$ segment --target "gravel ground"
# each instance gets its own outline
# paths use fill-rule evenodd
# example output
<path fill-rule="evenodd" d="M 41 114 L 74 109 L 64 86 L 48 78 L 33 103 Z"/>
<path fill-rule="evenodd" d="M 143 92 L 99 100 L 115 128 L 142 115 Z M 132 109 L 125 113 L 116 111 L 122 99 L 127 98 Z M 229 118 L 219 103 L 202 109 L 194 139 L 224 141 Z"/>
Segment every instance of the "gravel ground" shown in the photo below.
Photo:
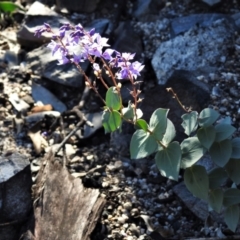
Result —
<path fill-rule="evenodd" d="M 208 237 L 220 237 L 223 232 L 227 236 L 229 232 L 224 224 L 214 223 L 207 226 L 192 213 L 173 193 L 172 188 L 176 183 L 161 177 L 151 157 L 137 161 L 122 156 L 110 147 L 108 135 L 104 135 L 103 130 L 99 130 L 93 137 L 85 142 L 72 138 L 70 144 L 75 153 L 69 156 L 69 172 L 77 177 L 81 177 L 85 187 L 99 188 L 102 194 L 107 199 L 107 203 L 92 236 L 92 240 L 109 239 L 141 240 L 148 239 L 178 239 Z M 0 62 L 0 153 L 11 151 L 17 151 L 30 158 L 32 170 L 37 156 L 33 144 L 28 135 L 28 131 L 31 126 L 22 123 L 18 113 L 9 100 L 9 96 L 16 93 L 22 98 L 30 102 L 32 78 L 31 73 L 23 64 L 20 79 L 26 79 L 18 82 L 7 71 L 4 62 Z M 199 81 L 203 81 L 209 84 L 212 90 L 210 106 L 218 110 L 223 117 L 230 116 L 237 131 L 236 136 L 240 131 L 239 121 L 240 115 L 240 105 L 239 97 L 240 85 L 239 81 L 240 73 L 240 34 L 236 33 L 234 41 L 236 49 L 232 49 L 232 54 L 219 69 L 218 73 L 205 77 L 199 76 Z M 181 0 L 176 2 L 164 1 L 165 5 L 161 12 L 161 26 L 157 32 L 155 27 L 160 25 L 158 18 L 153 14 L 151 23 L 132 19 L 131 24 L 136 32 L 141 33 L 145 47 L 142 57 L 146 59 L 151 59 L 159 43 L 170 39 L 169 25 L 169 17 L 180 16 L 196 13 L 216 12 L 233 14 L 240 11 L 239 1 L 227 1 L 218 8 L 208 8 L 189 0 Z M 75 13 L 72 18 L 82 18 L 83 24 L 89 20 L 98 17 L 111 17 L 112 12 L 90 14 L 86 17 Z M 0 33 L 0 47 L 3 54 L 7 42 Z M 67 121 L 65 126 L 67 131 L 76 125 L 77 119 L 71 121 Z M 130 15 L 135 1 L 129 1 L 127 5 L 127 11 Z M 95 96 L 91 96 L 90 101 L 85 104 L 91 105 L 92 100 L 96 100 Z M 49 123 L 45 123 L 41 129 L 42 134 Z M 151 81 L 150 86 L 144 86 L 143 90 L 155 85 Z M 7 46 L 12 49 L 19 47 L 19 45 Z M 149 67 L 148 75 L 154 75 Z M 33 178 L 37 175 L 34 169 Z M 2 32 L 8 32 L 9 28 Z M 72 98 L 68 102 L 74 102 Z M 20 69 L 16 69 L 17 74 Z M 124 20 L 126 15 L 122 16 Z"/>

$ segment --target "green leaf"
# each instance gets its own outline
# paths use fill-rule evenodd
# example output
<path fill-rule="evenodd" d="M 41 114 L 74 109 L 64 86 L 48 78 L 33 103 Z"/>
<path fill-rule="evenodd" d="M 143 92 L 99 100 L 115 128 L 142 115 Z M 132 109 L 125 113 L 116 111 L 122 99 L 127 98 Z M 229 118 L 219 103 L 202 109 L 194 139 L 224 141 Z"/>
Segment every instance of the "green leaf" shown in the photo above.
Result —
<path fill-rule="evenodd" d="M 196 130 L 198 125 L 197 124 L 198 113 L 195 111 L 191 111 L 193 112 L 187 113 L 182 115 L 181 118 L 183 119 L 183 123 L 181 124 L 185 131 L 185 134 L 189 136 L 190 136 L 190 134 Z"/>
<path fill-rule="evenodd" d="M 167 124 L 167 115 L 169 110 L 168 109 L 164 109 L 160 108 L 156 110 L 155 110 L 152 115 L 150 119 L 149 128 L 153 133 L 153 134 L 157 140 L 161 141 L 166 130 Z"/>
<path fill-rule="evenodd" d="M 240 215 L 239 206 L 237 205 L 233 205 L 226 208 L 224 216 L 224 219 L 228 227 L 231 231 L 235 232 L 236 229 L 239 221 L 239 213 Z"/>
<path fill-rule="evenodd" d="M 232 205 L 239 204 L 240 202 L 240 190 L 235 188 L 231 188 L 226 190 L 225 190 L 224 194 L 223 205 L 226 207 L 228 207 Z"/>
<path fill-rule="evenodd" d="M 122 112 L 125 119 L 133 119 L 134 117 L 134 108 L 132 106 L 130 100 L 128 103 L 128 107 L 122 109 Z"/>
<path fill-rule="evenodd" d="M 216 164 L 221 167 L 224 167 L 229 160 L 231 156 L 232 152 L 232 145 L 230 140 L 228 139 L 225 140 L 220 142 L 214 142 L 210 148 L 209 151 L 211 157 L 215 164 Z"/>
<path fill-rule="evenodd" d="M 216 134 L 215 129 L 213 126 L 209 126 L 207 127 L 203 127 L 198 130 L 197 133 L 198 138 L 201 143 L 205 148 L 209 149 L 213 143 L 215 139 Z"/>
<path fill-rule="evenodd" d="M 240 139 L 239 137 L 237 138 L 232 139 L 232 153 L 231 158 L 238 159 L 240 159 Z"/>
<path fill-rule="evenodd" d="M 109 133 L 114 131 L 118 129 L 121 125 L 122 121 L 120 113 L 117 111 L 104 111 L 102 117 L 102 124 L 105 130 L 105 133 Z"/>
<path fill-rule="evenodd" d="M 223 199 L 223 191 L 220 189 L 213 189 L 215 190 L 210 190 L 209 195 L 209 200 L 208 202 L 211 208 L 215 211 L 219 213 L 220 213 L 222 207 Z"/>
<path fill-rule="evenodd" d="M 218 167 L 213 169 L 208 173 L 209 181 L 209 188 L 212 189 L 216 189 L 220 187 L 227 179 L 228 177 L 227 172 L 222 168 Z"/>
<path fill-rule="evenodd" d="M 209 182 L 208 177 L 206 170 L 203 166 L 197 165 L 193 165 L 195 166 L 190 167 L 185 170 L 184 177 L 184 181 L 187 188 L 193 195 L 199 198 L 207 201 L 208 199 Z"/>
<path fill-rule="evenodd" d="M 135 127 L 138 129 L 144 129 L 142 130 L 147 131 L 148 127 L 148 125 L 146 121 L 142 119 L 138 119 L 135 124 Z"/>
<path fill-rule="evenodd" d="M 172 179 L 176 181 L 178 180 L 180 166 L 181 152 L 180 146 L 178 142 L 171 142 L 166 148 L 162 148 L 156 153 L 155 158 L 156 164 L 162 176 Z"/>
<path fill-rule="evenodd" d="M 121 107 L 121 99 L 116 88 L 117 87 L 111 87 L 107 90 L 106 97 L 106 106 L 110 108 L 111 109 L 115 110 L 119 110 Z"/>
<path fill-rule="evenodd" d="M 192 137 L 185 139 L 181 144 L 182 155 L 181 168 L 187 168 L 191 166 L 199 160 L 204 154 L 206 150 L 203 148 L 197 137 Z"/>
<path fill-rule="evenodd" d="M 231 117 L 227 116 L 229 117 L 226 117 L 219 122 L 222 124 L 227 124 L 231 125 L 232 121 L 231 122 Z"/>
<path fill-rule="evenodd" d="M 5 13 L 12 13 L 16 10 L 18 9 L 25 10 L 22 7 L 12 2 L 8 1 L 0 1 L 0 11 L 4 12 Z"/>
<path fill-rule="evenodd" d="M 233 132 L 234 134 L 235 130 L 237 129 L 232 126 L 228 124 L 224 124 L 220 123 L 215 126 L 216 134 L 215 141 L 219 142 L 224 140 L 232 136 Z"/>
<path fill-rule="evenodd" d="M 141 130 L 136 130 L 131 139 L 130 146 L 130 150 L 131 158 L 134 159 L 144 158 L 153 153 L 157 150 L 158 145 L 155 139 L 150 133 L 140 129 Z"/>
<path fill-rule="evenodd" d="M 176 131 L 174 126 L 171 120 L 167 119 L 167 126 L 166 131 L 163 137 L 162 141 L 164 145 L 168 145 L 174 138 L 176 135 Z"/>
<path fill-rule="evenodd" d="M 228 174 L 228 175 L 234 183 L 238 185 L 239 183 L 240 185 L 240 160 L 238 159 L 230 159 L 226 165 L 225 168 Z"/>
<path fill-rule="evenodd" d="M 217 120 L 220 115 L 218 112 L 213 109 L 209 108 L 206 108 L 202 110 L 199 116 L 199 117 L 198 121 L 200 126 L 207 127 L 211 125 Z"/>

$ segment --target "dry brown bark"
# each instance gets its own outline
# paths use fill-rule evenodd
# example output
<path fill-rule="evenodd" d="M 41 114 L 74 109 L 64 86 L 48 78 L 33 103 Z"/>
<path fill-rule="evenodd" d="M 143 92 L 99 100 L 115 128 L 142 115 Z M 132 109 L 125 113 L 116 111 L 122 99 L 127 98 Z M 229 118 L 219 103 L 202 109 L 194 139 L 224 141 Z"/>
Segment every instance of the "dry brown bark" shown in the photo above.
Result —
<path fill-rule="evenodd" d="M 72 177 L 64 166 L 54 158 L 53 154 L 49 154 L 46 160 L 46 164 L 42 165 L 40 175 L 38 178 L 36 187 L 33 193 L 36 199 L 38 193 L 40 197 L 34 208 L 35 222 L 34 235 L 36 240 L 60 240 L 64 239 L 73 240 L 87 240 L 95 227 L 97 221 L 105 203 L 105 199 L 100 196 L 100 191 L 96 189 L 84 188 L 80 179 Z"/>

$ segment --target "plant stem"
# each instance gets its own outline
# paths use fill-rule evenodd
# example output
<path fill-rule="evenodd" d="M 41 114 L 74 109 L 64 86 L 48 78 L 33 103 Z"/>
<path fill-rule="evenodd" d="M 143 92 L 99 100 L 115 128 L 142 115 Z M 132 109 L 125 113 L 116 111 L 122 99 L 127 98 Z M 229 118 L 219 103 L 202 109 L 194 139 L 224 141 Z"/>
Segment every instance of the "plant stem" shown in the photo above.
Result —
<path fill-rule="evenodd" d="M 174 98 L 175 98 L 183 110 L 187 112 L 191 112 L 192 111 L 191 108 L 188 109 L 182 104 L 177 95 L 173 90 L 172 88 L 166 88 L 167 91 L 172 93 Z"/>

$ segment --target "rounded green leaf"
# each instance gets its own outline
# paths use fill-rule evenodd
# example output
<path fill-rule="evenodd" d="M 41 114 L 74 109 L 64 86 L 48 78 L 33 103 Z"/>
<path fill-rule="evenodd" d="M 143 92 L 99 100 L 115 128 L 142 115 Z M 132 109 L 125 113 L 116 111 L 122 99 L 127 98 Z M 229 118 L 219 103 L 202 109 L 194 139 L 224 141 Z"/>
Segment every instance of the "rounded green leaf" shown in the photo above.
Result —
<path fill-rule="evenodd" d="M 232 152 L 232 145 L 230 140 L 228 139 L 225 140 L 220 142 L 214 142 L 210 148 L 209 151 L 211 157 L 215 164 L 216 163 L 218 166 L 223 167 L 224 167 L 229 160 L 231 156 Z"/>
<path fill-rule="evenodd" d="M 213 109 L 209 108 L 204 108 L 206 109 L 203 109 L 199 115 L 199 117 L 198 121 L 200 126 L 207 127 L 211 125 L 217 120 L 220 115 L 218 112 Z"/>
<path fill-rule="evenodd" d="M 185 131 L 185 134 L 189 136 L 190 136 L 190 134 L 196 130 L 198 125 L 197 126 L 198 113 L 195 111 L 191 111 L 193 112 L 187 113 L 182 115 L 181 118 L 183 119 L 183 123 L 181 124 Z"/>
<path fill-rule="evenodd" d="M 178 142 L 171 142 L 166 148 L 162 148 L 156 153 L 155 158 L 156 164 L 162 176 L 172 179 L 176 181 L 178 180 L 180 166 L 181 152 L 180 146 Z"/>
<path fill-rule="evenodd" d="M 230 159 L 226 165 L 225 164 L 225 168 L 226 170 L 228 175 L 234 183 L 238 185 L 239 183 L 240 185 L 240 160 L 238 159 Z"/>
<path fill-rule="evenodd" d="M 192 137 L 185 139 L 181 144 L 182 155 L 181 168 L 187 168 L 191 166 L 199 160 L 204 154 L 206 150 L 203 147 L 197 137 Z"/>
<path fill-rule="evenodd" d="M 136 130 L 131 139 L 130 146 L 130 154 L 132 159 L 137 159 L 146 157 L 153 153 L 157 150 L 158 145 L 154 137 L 149 133 L 141 129 L 140 130 Z"/>
<path fill-rule="evenodd" d="M 107 107 L 109 107 L 111 109 L 115 110 L 119 110 L 121 107 L 121 99 L 116 88 L 117 87 L 111 87 L 107 90 L 106 97 L 106 103 Z"/>
<path fill-rule="evenodd" d="M 162 141 L 164 145 L 168 145 L 174 138 L 176 135 L 176 131 L 174 126 L 171 120 L 167 119 L 167 126 L 166 131 L 163 137 Z"/>
<path fill-rule="evenodd" d="M 150 119 L 149 126 L 150 130 L 152 131 L 154 135 L 157 140 L 161 141 L 166 130 L 167 124 L 167 115 L 169 110 L 168 109 L 164 109 L 160 108 L 156 110 L 155 110 L 152 115 Z"/>
<path fill-rule="evenodd" d="M 232 153 L 231 158 L 236 159 L 240 159 L 240 139 L 239 137 L 237 138 L 232 139 Z"/>
<path fill-rule="evenodd" d="M 197 135 L 197 136 L 200 142 L 205 148 L 209 149 L 213 143 L 215 139 L 216 131 L 215 133 L 215 128 L 213 126 L 209 126 L 207 127 L 203 127 L 199 129 L 198 128 Z"/>
<path fill-rule="evenodd" d="M 231 137 L 234 132 L 235 132 L 235 130 L 237 129 L 232 126 L 228 124 L 224 124 L 220 123 L 215 126 L 216 134 L 215 141 L 219 142 L 229 138 L 230 137 Z"/>
<path fill-rule="evenodd" d="M 132 106 L 130 101 L 129 100 L 128 107 L 122 109 L 123 117 L 126 119 L 133 119 L 134 117 L 134 110 Z"/>
<path fill-rule="evenodd" d="M 211 208 L 215 211 L 219 213 L 220 213 L 221 209 L 222 209 L 223 197 L 223 191 L 220 189 L 212 189 L 214 190 L 210 190 L 209 195 L 209 197 L 208 202 Z"/>
<path fill-rule="evenodd" d="M 235 232 L 236 229 L 239 221 L 239 216 L 240 212 L 239 207 L 238 205 L 232 205 L 225 209 L 224 218 L 225 221 L 228 227 L 231 231 Z"/>
<path fill-rule="evenodd" d="M 208 199 L 209 182 L 208 177 L 206 170 L 203 166 L 197 165 L 193 165 L 195 166 L 190 167 L 185 170 L 184 177 L 184 181 L 187 188 L 193 195 L 199 198 L 207 201 Z"/>
<path fill-rule="evenodd" d="M 240 202 L 240 190 L 235 188 L 231 188 L 226 190 L 225 189 L 223 201 L 223 205 L 226 207 L 228 207 L 232 205 L 239 204 Z"/>
<path fill-rule="evenodd" d="M 220 123 L 223 124 L 227 124 L 231 125 L 232 122 L 231 117 L 227 116 L 229 117 L 225 117 L 224 119 L 221 119 Z"/>
<path fill-rule="evenodd" d="M 112 132 L 118 129 L 121 125 L 122 121 L 120 113 L 116 111 L 104 111 L 102 117 L 102 124 L 104 128 L 106 134 L 107 133 Z"/>
<path fill-rule="evenodd" d="M 138 119 L 135 124 L 135 127 L 138 129 L 144 129 L 142 130 L 147 131 L 148 127 L 148 125 L 146 121 L 142 119 Z"/>
<path fill-rule="evenodd" d="M 222 168 L 218 167 L 213 169 L 208 173 L 209 181 L 209 188 L 212 189 L 216 189 L 220 187 L 223 183 L 225 183 L 228 177 L 227 172 Z"/>
<path fill-rule="evenodd" d="M 16 4 L 12 2 L 8 1 L 3 1 L 1 2 L 0 0 L 0 11 L 4 12 L 5 13 L 11 13 L 18 9 L 24 10 L 23 8 Z"/>

